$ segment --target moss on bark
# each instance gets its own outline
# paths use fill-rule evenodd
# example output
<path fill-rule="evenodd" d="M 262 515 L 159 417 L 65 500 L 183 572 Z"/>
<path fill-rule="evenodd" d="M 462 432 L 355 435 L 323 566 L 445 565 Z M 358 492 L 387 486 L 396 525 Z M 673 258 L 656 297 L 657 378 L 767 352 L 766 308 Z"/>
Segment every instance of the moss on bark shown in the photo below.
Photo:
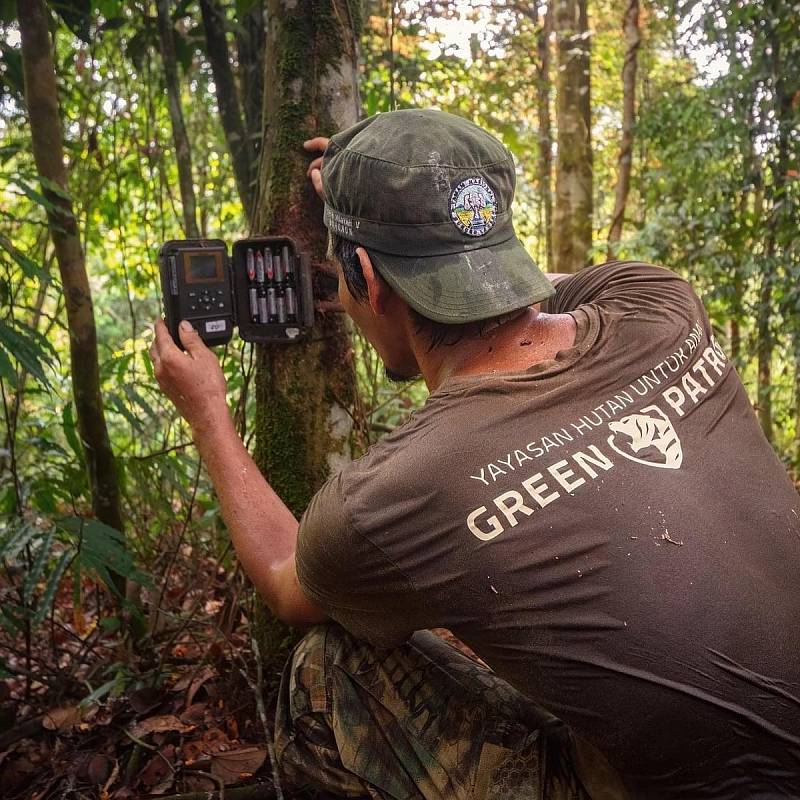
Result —
<path fill-rule="evenodd" d="M 269 0 L 262 150 L 257 202 L 250 224 L 255 233 L 290 235 L 317 266 L 326 261 L 327 233 L 322 223 L 322 206 L 305 175 L 310 156 L 303 149 L 303 141 L 318 135 L 328 135 L 357 121 L 359 110 L 357 87 L 357 34 L 361 19 L 353 13 L 359 4 L 342 0 Z M 353 403 L 354 385 L 349 328 L 342 314 L 318 315 L 311 338 L 302 344 L 262 346 L 258 350 L 256 386 L 256 461 L 274 488 L 298 518 L 331 473 L 331 463 L 350 455 L 349 433 L 332 424 Z M 266 659 L 277 641 L 285 641 L 284 630 L 265 619 L 259 623 L 259 636 Z M 324 299 L 336 293 L 335 283 L 321 271 L 316 273 L 315 298 Z"/>

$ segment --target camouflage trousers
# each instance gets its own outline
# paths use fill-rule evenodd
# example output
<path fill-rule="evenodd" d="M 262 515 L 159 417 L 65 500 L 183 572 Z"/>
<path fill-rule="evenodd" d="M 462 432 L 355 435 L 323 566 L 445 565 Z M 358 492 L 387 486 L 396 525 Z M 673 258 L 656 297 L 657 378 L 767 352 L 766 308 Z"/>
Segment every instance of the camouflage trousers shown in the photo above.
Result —
<path fill-rule="evenodd" d="M 315 627 L 295 649 L 283 672 L 276 717 L 276 755 L 284 786 L 322 791 L 336 796 L 398 800 L 480 800 L 487 797 L 508 800 L 583 800 L 588 797 L 575 771 L 574 747 L 567 729 L 494 674 L 429 632 L 419 632 L 401 647 L 382 651 L 355 639 L 335 624 Z"/>

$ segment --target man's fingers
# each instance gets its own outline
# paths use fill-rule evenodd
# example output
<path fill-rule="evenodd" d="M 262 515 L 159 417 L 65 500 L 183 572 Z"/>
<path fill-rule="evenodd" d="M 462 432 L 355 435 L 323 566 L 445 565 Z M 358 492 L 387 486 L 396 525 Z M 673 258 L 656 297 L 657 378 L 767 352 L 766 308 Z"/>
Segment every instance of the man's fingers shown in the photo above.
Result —
<path fill-rule="evenodd" d="M 329 141 L 328 137 L 319 136 L 306 141 L 303 144 L 304 149 L 311 152 L 314 151 L 323 151 L 327 146 Z"/>
<path fill-rule="evenodd" d="M 196 357 L 203 351 L 208 349 L 200 337 L 198 333 L 188 321 L 184 320 L 179 325 L 179 336 L 184 347 L 191 357 Z"/>
<path fill-rule="evenodd" d="M 323 158 L 321 156 L 311 161 L 307 169 L 307 176 L 311 178 L 311 173 L 315 170 L 320 170 L 322 166 Z"/>
<path fill-rule="evenodd" d="M 311 172 L 311 181 L 314 188 L 320 198 L 324 199 L 324 192 L 322 179 L 320 169 L 316 169 Z"/>
<path fill-rule="evenodd" d="M 158 319 L 154 325 L 155 336 L 153 344 L 157 357 L 162 358 L 173 349 L 177 348 L 162 318 Z"/>

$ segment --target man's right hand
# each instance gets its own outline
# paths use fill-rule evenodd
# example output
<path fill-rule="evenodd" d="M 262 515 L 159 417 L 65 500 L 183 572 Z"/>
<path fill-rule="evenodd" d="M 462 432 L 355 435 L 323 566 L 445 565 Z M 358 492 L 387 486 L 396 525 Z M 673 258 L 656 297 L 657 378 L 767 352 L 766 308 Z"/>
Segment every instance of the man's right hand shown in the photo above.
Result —
<path fill-rule="evenodd" d="M 178 348 L 163 321 L 159 319 L 155 325 L 155 337 L 150 349 L 150 354 L 156 379 L 160 387 L 194 429 L 200 426 L 219 425 L 222 420 L 230 419 L 226 399 L 226 383 L 217 357 L 204 343 L 195 329 L 186 320 L 179 324 L 179 335 L 186 352 Z"/>
<path fill-rule="evenodd" d="M 324 193 L 321 172 L 323 157 L 320 155 L 312 160 L 307 170 L 307 174 L 320 198 L 324 200 Z M 320 153 L 324 152 L 330 139 L 326 137 L 316 137 L 304 142 L 304 149 L 313 153 L 319 152 Z"/>

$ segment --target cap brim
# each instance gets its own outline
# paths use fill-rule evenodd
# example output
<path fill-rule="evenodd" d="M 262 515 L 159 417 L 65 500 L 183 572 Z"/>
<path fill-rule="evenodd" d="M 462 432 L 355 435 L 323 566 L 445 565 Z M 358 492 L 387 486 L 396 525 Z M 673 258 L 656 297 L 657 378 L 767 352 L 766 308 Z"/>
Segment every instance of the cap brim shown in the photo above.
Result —
<path fill-rule="evenodd" d="M 368 249 L 369 255 L 383 278 L 414 309 L 425 317 L 441 323 L 456 324 L 492 318 L 542 301 L 556 293 L 552 284 L 536 265 L 517 238 L 514 236 L 504 242 L 488 247 L 455 253 L 421 258 L 399 256 Z"/>

